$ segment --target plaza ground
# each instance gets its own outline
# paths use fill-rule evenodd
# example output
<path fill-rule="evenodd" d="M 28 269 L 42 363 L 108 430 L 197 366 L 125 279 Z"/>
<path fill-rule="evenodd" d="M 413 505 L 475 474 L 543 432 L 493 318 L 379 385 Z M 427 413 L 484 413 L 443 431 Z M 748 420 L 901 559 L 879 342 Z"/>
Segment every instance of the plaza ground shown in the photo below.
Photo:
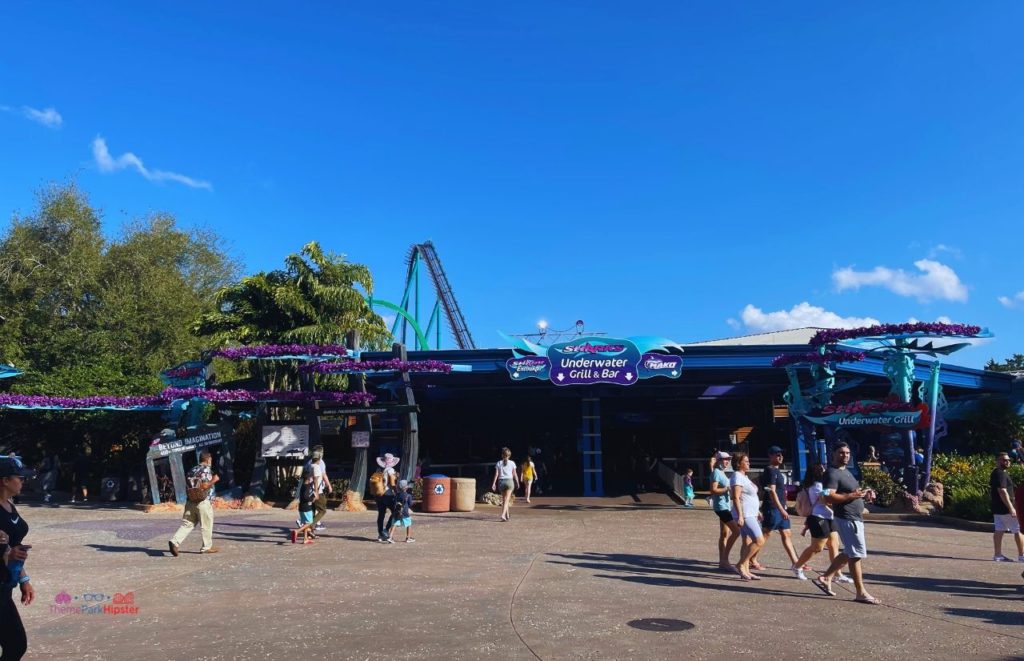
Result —
<path fill-rule="evenodd" d="M 295 514 L 278 509 L 216 513 L 215 540 L 222 553 L 201 556 L 198 530 L 184 544 L 179 558 L 170 557 L 166 544 L 181 515 L 94 506 L 22 506 L 33 546 L 28 566 L 38 593 L 35 605 L 20 608 L 29 633 L 29 658 L 134 659 L 525 659 L 832 658 L 999 659 L 1024 658 L 1024 564 L 992 563 L 991 535 L 923 523 L 878 520 L 868 523 L 867 581 L 882 607 L 853 603 L 852 592 L 837 584 L 838 597 L 825 597 L 812 584 L 792 578 L 779 541 L 772 538 L 763 557 L 770 568 L 758 584 L 716 570 L 716 517 L 706 509 L 684 510 L 658 494 L 633 499 L 536 499 L 531 507 L 519 500 L 509 523 L 499 522 L 497 508 L 480 505 L 474 513 L 415 514 L 415 544 L 376 544 L 375 513 L 327 513 L 328 532 L 313 546 L 291 545 L 284 534 Z M 133 614 L 78 614 L 77 606 L 130 591 L 138 611 Z M 823 570 L 824 553 L 811 563 Z"/>

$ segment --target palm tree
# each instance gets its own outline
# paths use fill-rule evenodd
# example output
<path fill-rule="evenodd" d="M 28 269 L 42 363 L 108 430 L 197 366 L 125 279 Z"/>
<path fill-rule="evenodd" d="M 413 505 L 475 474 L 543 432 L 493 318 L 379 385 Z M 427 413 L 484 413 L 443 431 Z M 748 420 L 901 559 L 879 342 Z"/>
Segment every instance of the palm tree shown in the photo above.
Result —
<path fill-rule="evenodd" d="M 217 311 L 202 315 L 192 327 L 195 333 L 212 337 L 215 345 L 292 343 L 307 344 L 341 344 L 349 331 L 358 329 L 363 347 L 371 349 L 384 349 L 391 343 L 391 335 L 382 318 L 372 311 L 365 297 L 372 294 L 373 283 L 371 274 L 365 265 L 347 262 L 344 257 L 325 252 L 317 242 L 310 242 L 299 252 L 285 258 L 285 269 L 258 273 L 220 290 L 217 295 Z M 281 369 L 276 365 L 262 373 L 270 389 L 294 383 L 295 371 L 289 368 Z"/>

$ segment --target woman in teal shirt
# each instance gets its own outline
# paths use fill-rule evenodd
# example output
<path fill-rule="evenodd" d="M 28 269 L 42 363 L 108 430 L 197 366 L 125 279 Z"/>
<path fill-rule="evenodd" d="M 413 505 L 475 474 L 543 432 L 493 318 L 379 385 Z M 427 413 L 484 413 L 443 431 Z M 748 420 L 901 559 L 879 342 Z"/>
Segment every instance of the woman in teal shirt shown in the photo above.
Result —
<path fill-rule="evenodd" d="M 729 491 L 729 477 L 725 474 L 731 467 L 731 457 L 728 453 L 720 451 L 713 456 L 714 461 L 710 484 L 712 508 L 720 521 L 720 531 L 718 539 L 719 565 L 720 569 L 732 571 L 733 567 L 728 558 L 732 548 L 740 535 L 740 529 L 731 512 L 731 501 Z"/>

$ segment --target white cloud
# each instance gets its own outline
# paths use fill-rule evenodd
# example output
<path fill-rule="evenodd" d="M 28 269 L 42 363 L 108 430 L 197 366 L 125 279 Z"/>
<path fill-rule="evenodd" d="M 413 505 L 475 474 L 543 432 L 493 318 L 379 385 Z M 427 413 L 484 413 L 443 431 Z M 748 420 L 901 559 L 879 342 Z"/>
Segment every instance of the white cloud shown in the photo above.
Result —
<path fill-rule="evenodd" d="M 901 296 L 912 296 L 923 302 L 936 299 L 966 302 L 968 298 L 967 288 L 961 281 L 953 269 L 939 262 L 928 259 L 921 259 L 914 263 L 921 274 L 908 273 L 900 269 L 895 270 L 879 266 L 870 271 L 856 271 L 851 267 L 839 269 L 831 275 L 838 292 L 848 289 L 856 290 L 863 286 L 881 286 Z"/>
<path fill-rule="evenodd" d="M 22 106 L 19 110 L 5 105 L 0 105 L 0 111 L 19 114 L 26 118 L 49 128 L 60 128 L 63 122 L 63 118 L 57 110 L 51 107 L 41 110 L 26 106 Z"/>
<path fill-rule="evenodd" d="M 1020 291 L 1011 297 L 1003 296 L 999 296 L 997 300 L 1006 308 L 1014 308 L 1023 303 L 1024 303 L 1024 291 Z"/>
<path fill-rule="evenodd" d="M 22 113 L 29 119 L 50 128 L 60 128 L 64 120 L 57 110 L 51 107 L 40 110 L 26 106 L 22 107 Z"/>
<path fill-rule="evenodd" d="M 183 184 L 190 187 L 212 190 L 212 184 L 206 181 L 199 180 L 174 172 L 146 168 L 141 159 L 131 152 L 126 152 L 116 158 L 111 156 L 105 141 L 102 137 L 97 136 L 92 143 L 92 150 L 97 166 L 101 172 L 108 173 L 128 168 L 133 169 L 150 181 L 171 181 Z"/>
<path fill-rule="evenodd" d="M 963 255 L 962 251 L 958 248 L 952 246 L 948 246 L 944 244 L 938 244 L 930 249 L 928 255 L 929 259 L 934 259 L 943 253 L 947 253 L 957 259 L 962 259 Z"/>
<path fill-rule="evenodd" d="M 756 332 L 767 332 L 806 327 L 845 328 L 854 328 L 875 325 L 881 323 L 874 318 L 844 317 L 818 306 L 814 306 L 805 301 L 788 310 L 781 310 L 767 313 L 750 303 L 741 311 L 741 318 L 744 325 Z"/>

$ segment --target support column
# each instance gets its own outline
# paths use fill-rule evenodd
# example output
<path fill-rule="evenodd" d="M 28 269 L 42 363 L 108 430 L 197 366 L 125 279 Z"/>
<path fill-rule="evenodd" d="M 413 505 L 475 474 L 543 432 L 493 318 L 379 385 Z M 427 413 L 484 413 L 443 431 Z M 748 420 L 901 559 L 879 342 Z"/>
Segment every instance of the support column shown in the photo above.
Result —
<path fill-rule="evenodd" d="M 581 434 L 582 438 L 583 492 L 584 497 L 604 497 L 600 400 L 594 397 L 583 397 L 582 402 Z"/>

